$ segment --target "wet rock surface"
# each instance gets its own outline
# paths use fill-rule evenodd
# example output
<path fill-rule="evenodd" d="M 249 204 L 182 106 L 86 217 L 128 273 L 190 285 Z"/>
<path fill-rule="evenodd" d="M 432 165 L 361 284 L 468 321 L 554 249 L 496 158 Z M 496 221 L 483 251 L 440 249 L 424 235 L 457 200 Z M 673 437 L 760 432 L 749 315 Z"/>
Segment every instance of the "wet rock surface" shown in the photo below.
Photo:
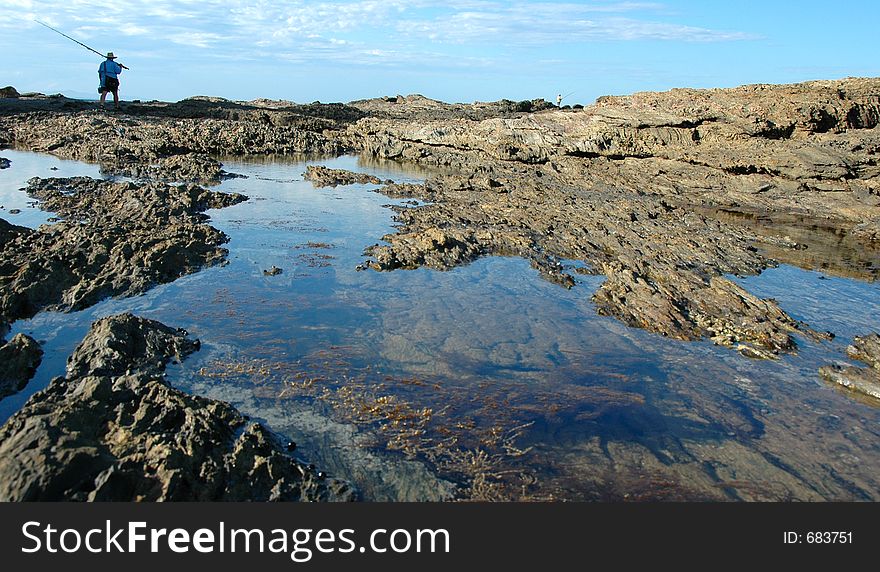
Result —
<path fill-rule="evenodd" d="M 798 331 L 819 339 L 829 338 L 786 315 L 774 301 L 757 299 L 724 276 L 757 274 L 776 263 L 757 249 L 763 240 L 750 228 L 706 211 L 719 208 L 771 218 L 795 215 L 849 236 L 872 268 L 880 258 L 873 230 L 880 218 L 880 172 L 877 165 L 880 80 L 855 79 L 784 86 L 751 86 L 722 90 L 682 90 L 605 98 L 579 112 L 559 111 L 478 120 L 421 111 L 409 120 L 404 113 L 362 119 L 347 130 L 353 141 L 371 155 L 445 167 L 453 174 L 430 178 L 424 186 L 387 186 L 389 196 L 411 196 L 433 204 L 398 211 L 399 231 L 383 238 L 388 244 L 367 248 L 373 269 L 387 270 L 423 266 L 445 269 L 491 254 L 524 256 L 547 278 L 569 288 L 575 280 L 563 271 L 561 259 L 581 260 L 590 272 L 609 277 L 594 297 L 598 310 L 631 325 L 680 339 L 709 338 L 751 357 L 768 357 L 797 348 L 792 333 Z M 780 237 L 774 245 L 797 252 L 803 245 Z"/>
<path fill-rule="evenodd" d="M 335 187 L 340 185 L 363 184 L 374 184 L 378 185 L 384 183 L 378 177 L 363 173 L 357 173 L 341 169 L 332 169 L 319 165 L 307 166 L 307 170 L 303 175 L 304 179 L 310 181 L 317 187 Z M 391 181 L 386 181 L 386 183 L 391 183 Z"/>
<path fill-rule="evenodd" d="M 846 352 L 850 358 L 866 364 L 870 367 L 864 367 L 833 365 L 823 366 L 819 371 L 821 377 L 828 381 L 870 396 L 880 400 L 880 335 L 873 333 L 866 336 L 858 336 L 854 338 L 853 344 L 847 347 Z"/>
<path fill-rule="evenodd" d="M 10 167 L 11 163 L 9 159 L 2 157 L 0 157 L 0 169 L 6 169 Z"/>
<path fill-rule="evenodd" d="M 0 399 L 16 393 L 24 388 L 33 376 L 42 359 L 43 352 L 38 343 L 32 338 L 24 334 L 18 334 L 8 341 L 0 339 Z"/>
<path fill-rule="evenodd" d="M 206 224 L 205 210 L 233 205 L 247 199 L 243 195 L 212 192 L 194 185 L 117 183 L 82 177 L 65 179 L 32 179 L 26 189 L 29 195 L 40 201 L 43 209 L 57 212 L 64 220 L 32 230 L 2 222 L 0 228 L 0 325 L 31 316 L 45 308 L 66 311 L 83 309 L 108 296 L 130 296 L 144 292 L 156 284 L 165 283 L 208 266 L 222 263 L 227 252 L 222 246 L 227 240 L 226 235 Z"/>
<path fill-rule="evenodd" d="M 323 476 L 284 453 L 284 443 L 258 423 L 251 423 L 227 403 L 191 396 L 169 387 L 161 378 L 166 362 L 183 359 L 200 346 L 184 332 L 125 313 L 97 321 L 68 360 L 66 377 L 56 377 L 46 389 L 36 394 L 0 430 L 0 498 L 4 501 L 41 500 L 152 500 L 352 500 L 356 495 L 347 483 Z"/>

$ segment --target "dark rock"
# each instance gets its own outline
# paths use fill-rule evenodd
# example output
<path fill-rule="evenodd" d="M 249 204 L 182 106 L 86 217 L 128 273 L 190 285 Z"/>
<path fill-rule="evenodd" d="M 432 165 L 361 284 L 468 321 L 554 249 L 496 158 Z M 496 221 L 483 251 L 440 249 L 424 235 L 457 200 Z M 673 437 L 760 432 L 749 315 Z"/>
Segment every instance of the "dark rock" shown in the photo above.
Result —
<path fill-rule="evenodd" d="M 11 166 L 11 162 L 8 158 L 0 157 L 0 169 L 6 169 L 10 167 Z"/>
<path fill-rule="evenodd" d="M 14 87 L 10 86 L 5 87 L 0 89 L 0 98 L 18 98 L 22 96 L 19 93 Z"/>
<path fill-rule="evenodd" d="M 227 241 L 226 235 L 204 223 L 204 210 L 229 206 L 247 199 L 242 195 L 211 192 L 194 185 L 116 183 L 78 177 L 69 179 L 32 179 L 26 191 L 41 201 L 43 208 L 59 213 L 66 220 L 34 230 L 11 226 L 4 222 L 0 229 L 0 309 L 0 323 L 30 317 L 45 307 L 65 311 L 83 309 L 108 296 L 127 296 L 141 293 L 154 286 L 224 261 L 227 251 L 220 246 Z"/>
<path fill-rule="evenodd" d="M 273 265 L 272 267 L 266 270 L 263 270 L 263 274 L 267 276 L 273 276 L 280 275 L 283 271 L 282 269 L 278 267 Z"/>
<path fill-rule="evenodd" d="M 3 219 L 0 219 L 0 250 L 7 242 L 11 241 L 20 236 L 32 232 L 29 228 L 11 224 Z"/>
<path fill-rule="evenodd" d="M 17 334 L 8 342 L 0 341 L 0 399 L 22 390 L 33 376 L 42 360 L 43 352 L 38 343 L 30 337 L 24 334 Z"/>
<path fill-rule="evenodd" d="M 285 453 L 279 439 L 258 423 L 253 423 L 226 403 L 189 395 L 168 386 L 159 373 L 169 359 L 182 359 L 197 348 L 182 332 L 152 321 L 125 314 L 98 320 L 69 359 L 67 376 L 55 378 L 46 389 L 36 394 L 0 430 L 0 501 L 46 500 L 111 501 L 268 500 L 352 500 L 355 494 L 347 483 L 334 479 L 321 480 Z"/>

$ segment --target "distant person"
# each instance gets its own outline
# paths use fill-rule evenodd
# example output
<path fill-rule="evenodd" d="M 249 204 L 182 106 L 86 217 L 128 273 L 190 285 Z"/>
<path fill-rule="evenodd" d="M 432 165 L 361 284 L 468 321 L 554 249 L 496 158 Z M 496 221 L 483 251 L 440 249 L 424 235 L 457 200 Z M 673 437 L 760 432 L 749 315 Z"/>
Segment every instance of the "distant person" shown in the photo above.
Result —
<path fill-rule="evenodd" d="M 100 102 L 101 109 L 104 109 L 105 99 L 108 92 L 112 93 L 114 98 L 114 109 L 119 109 L 119 102 L 118 91 L 119 85 L 118 74 L 122 73 L 122 66 L 114 61 L 116 57 L 113 52 L 109 52 L 106 59 L 99 67 L 99 75 L 100 83 L 99 92 L 101 93 Z"/>
<path fill-rule="evenodd" d="M 560 107 L 562 102 L 563 98 L 562 94 L 558 94 L 556 98 L 557 107 Z"/>

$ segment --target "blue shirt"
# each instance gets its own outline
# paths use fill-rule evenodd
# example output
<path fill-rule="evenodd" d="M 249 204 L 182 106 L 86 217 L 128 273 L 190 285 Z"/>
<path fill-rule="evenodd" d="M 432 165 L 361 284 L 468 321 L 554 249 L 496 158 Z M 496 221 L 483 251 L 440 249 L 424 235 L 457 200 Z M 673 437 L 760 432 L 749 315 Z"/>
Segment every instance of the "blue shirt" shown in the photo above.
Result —
<path fill-rule="evenodd" d="M 121 65 L 112 60 L 106 59 L 99 67 L 99 75 L 102 87 L 105 83 L 105 79 L 107 77 L 116 79 L 118 74 L 122 72 L 122 68 Z"/>

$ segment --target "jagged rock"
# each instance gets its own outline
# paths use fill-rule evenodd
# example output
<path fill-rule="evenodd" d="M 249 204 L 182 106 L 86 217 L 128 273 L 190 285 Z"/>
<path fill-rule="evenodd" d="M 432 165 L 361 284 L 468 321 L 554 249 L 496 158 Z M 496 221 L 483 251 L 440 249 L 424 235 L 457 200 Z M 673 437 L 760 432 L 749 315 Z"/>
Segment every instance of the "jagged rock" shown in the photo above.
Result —
<path fill-rule="evenodd" d="M 819 371 L 821 377 L 827 381 L 852 389 L 880 400 L 880 335 L 873 333 L 866 336 L 856 336 L 852 345 L 848 346 L 846 352 L 849 357 L 868 364 L 868 368 L 850 366 L 830 365 L 821 367 Z"/>
<path fill-rule="evenodd" d="M 29 228 L 11 224 L 3 219 L 0 219 L 0 248 L 8 242 L 20 236 L 32 232 Z"/>
<path fill-rule="evenodd" d="M 379 270 L 425 266 L 446 269 L 492 253 L 526 257 L 545 278 L 569 288 L 575 281 L 559 269 L 560 259 L 576 259 L 609 276 L 594 297 L 598 310 L 631 325 L 680 339 L 709 338 L 751 357 L 765 358 L 796 350 L 795 331 L 821 340 L 830 338 L 789 317 L 774 301 L 757 299 L 724 275 L 754 275 L 773 265 L 754 245 L 772 240 L 722 212 L 747 214 L 764 220 L 796 216 L 805 230 L 820 223 L 834 234 L 851 235 L 861 254 L 852 272 L 877 272 L 880 253 L 872 244 L 880 214 L 876 154 L 880 146 L 880 79 L 852 79 L 781 86 L 750 86 L 721 90 L 681 90 L 604 98 L 576 113 L 555 110 L 514 116 L 475 117 L 431 101 L 357 103 L 372 114 L 347 128 L 353 145 L 372 155 L 443 167 L 452 174 L 430 176 L 424 185 L 383 187 L 389 196 L 418 198 L 432 204 L 397 211 L 398 231 L 365 252 L 375 259 L 367 264 Z M 785 249 L 798 253 L 808 246 L 790 241 L 773 247 L 773 254 L 792 261 L 809 260 L 805 255 L 785 255 Z M 812 262 L 827 271 L 821 258 Z"/>
<path fill-rule="evenodd" d="M 0 89 L 0 98 L 17 98 L 21 97 L 18 91 L 12 86 L 7 86 Z"/>
<path fill-rule="evenodd" d="M 379 158 L 405 160 L 444 170 L 421 185 L 389 185 L 383 188 L 390 196 L 421 199 L 432 204 L 396 210 L 400 230 L 369 250 L 372 268 L 386 270 L 424 265 L 444 269 L 492 254 L 523 256 L 547 279 L 569 288 L 576 282 L 558 266 L 561 259 L 575 259 L 610 276 L 594 299 L 599 310 L 638 327 L 684 339 L 708 338 L 756 358 L 796 349 L 793 332 L 826 338 L 786 315 L 774 302 L 758 300 L 726 279 L 725 275 L 753 275 L 781 260 L 834 271 L 811 251 L 802 240 L 777 240 L 744 222 L 749 216 L 765 225 L 796 218 L 805 230 L 818 226 L 853 240 L 854 263 L 838 262 L 842 274 L 880 273 L 877 227 L 880 216 L 880 169 L 875 158 L 880 148 L 880 79 L 850 79 L 777 86 L 757 85 L 715 90 L 686 89 L 603 98 L 579 111 L 564 111 L 542 101 L 446 104 L 416 94 L 353 102 L 349 106 L 260 101 L 245 104 L 203 98 L 132 108 L 125 117 L 106 117 L 83 111 L 28 113 L 0 117 L 0 138 L 24 147 L 150 173 L 146 166 L 166 162 L 171 171 L 214 176 L 219 166 L 195 157 L 224 153 L 232 154 L 359 151 Z M 351 175 L 313 169 L 313 176 L 335 182 Z"/>
<path fill-rule="evenodd" d="M 33 230 L 6 224 L 0 227 L 0 305 L 0 324 L 32 316 L 44 307 L 65 311 L 83 309 L 108 296 L 128 296 L 142 293 L 157 284 L 166 283 L 207 266 L 223 263 L 227 252 L 221 245 L 228 241 L 226 235 L 204 223 L 207 218 L 202 212 L 211 208 L 223 208 L 247 199 L 243 195 L 212 192 L 193 185 L 117 183 L 78 177 L 67 179 L 31 179 L 26 192 L 41 201 L 43 208 L 59 213 L 65 220 Z"/>
<path fill-rule="evenodd" d="M 258 423 L 253 423 L 228 404 L 183 393 L 166 385 L 161 373 L 169 359 L 181 359 L 198 348 L 198 343 L 187 338 L 185 332 L 128 314 L 98 320 L 68 360 L 67 376 L 53 379 L 48 388 L 36 394 L 0 430 L 0 501 L 50 500 L 104 501 L 263 500 L 352 500 L 356 494 L 346 482 L 320 476 L 287 454 L 278 438 Z"/>
<path fill-rule="evenodd" d="M 57 108 L 40 112 L 28 112 L 23 103 L 23 113 L 0 118 L 0 131 L 9 143 L 25 149 L 52 153 L 62 157 L 100 163 L 105 172 L 136 177 L 149 177 L 202 184 L 218 182 L 224 175 L 219 162 L 210 156 L 223 155 L 317 153 L 333 155 L 343 152 L 346 148 L 324 134 L 323 130 L 335 127 L 338 120 L 320 118 L 322 110 L 344 122 L 361 115 L 350 107 L 347 113 L 336 106 L 298 106 L 289 110 L 265 109 L 249 105 L 195 100 L 186 100 L 177 104 L 159 106 L 127 105 L 124 115 L 96 115 L 93 111 L 74 109 L 66 112 Z"/>
<path fill-rule="evenodd" d="M 364 184 L 382 184 L 383 182 L 377 177 L 363 173 L 357 173 L 341 169 L 332 169 L 318 165 L 307 166 L 307 171 L 303 174 L 304 179 L 310 181 L 317 187 L 335 187 L 339 185 Z"/>
<path fill-rule="evenodd" d="M 866 363 L 876 369 L 880 370 L 880 336 L 876 332 L 866 336 L 856 336 L 852 345 L 847 347 L 847 354 L 852 358 Z"/>
<path fill-rule="evenodd" d="M 11 166 L 11 162 L 8 158 L 0 157 L 0 169 L 6 169 L 10 167 Z"/>
<path fill-rule="evenodd" d="M 43 352 L 38 343 L 29 336 L 19 333 L 8 342 L 0 341 L 0 399 L 22 390 L 33 376 L 42 360 Z"/>

